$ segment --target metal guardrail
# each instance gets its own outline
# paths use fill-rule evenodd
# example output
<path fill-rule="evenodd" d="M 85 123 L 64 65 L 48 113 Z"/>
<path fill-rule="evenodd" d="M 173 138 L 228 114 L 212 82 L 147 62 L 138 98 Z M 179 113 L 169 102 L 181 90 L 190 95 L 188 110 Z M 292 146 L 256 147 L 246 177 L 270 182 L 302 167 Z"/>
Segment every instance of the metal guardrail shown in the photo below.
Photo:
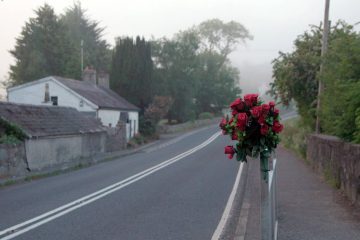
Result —
<path fill-rule="evenodd" d="M 268 175 L 266 180 L 261 179 L 261 237 L 262 240 L 277 240 L 278 219 L 277 218 L 277 204 L 276 187 L 277 161 L 274 157 L 273 159 L 269 161 L 269 170 Z"/>

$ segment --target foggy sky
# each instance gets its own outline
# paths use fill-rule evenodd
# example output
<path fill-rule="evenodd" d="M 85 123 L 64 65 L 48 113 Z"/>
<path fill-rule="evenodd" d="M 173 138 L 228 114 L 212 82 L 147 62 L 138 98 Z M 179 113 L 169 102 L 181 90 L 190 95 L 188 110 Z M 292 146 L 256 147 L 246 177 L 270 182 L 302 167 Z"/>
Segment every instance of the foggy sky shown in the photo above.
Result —
<path fill-rule="evenodd" d="M 242 87 L 251 86 L 258 86 L 271 80 L 271 60 L 277 56 L 278 51 L 291 51 L 293 42 L 297 36 L 309 28 L 310 24 L 318 25 L 323 19 L 325 0 L 101 0 L 81 0 L 82 6 L 88 10 L 88 14 L 92 19 L 100 21 L 102 26 L 106 26 L 105 38 L 110 44 L 114 44 L 114 38 L 118 36 L 134 36 L 139 35 L 148 38 L 152 36 L 156 38 L 164 36 L 170 37 L 180 30 L 184 30 L 205 20 L 216 18 L 226 21 L 234 20 L 241 23 L 248 29 L 255 39 L 240 47 L 231 57 L 234 65 L 240 69 L 241 75 L 240 83 Z M 57 14 L 62 13 L 64 9 L 72 4 L 74 0 L 2 0 L 0 4 L 0 28 L 1 32 L 0 45 L 0 80 L 3 80 L 9 69 L 9 65 L 13 60 L 8 51 L 14 47 L 15 39 L 20 33 L 22 27 L 29 18 L 34 16 L 33 10 L 40 6 L 45 2 L 54 7 Z M 360 0 L 331 0 L 330 7 L 330 19 L 334 22 L 341 18 L 351 24 L 353 24 L 360 21 Z M 360 31 L 360 24 L 355 28 Z"/>

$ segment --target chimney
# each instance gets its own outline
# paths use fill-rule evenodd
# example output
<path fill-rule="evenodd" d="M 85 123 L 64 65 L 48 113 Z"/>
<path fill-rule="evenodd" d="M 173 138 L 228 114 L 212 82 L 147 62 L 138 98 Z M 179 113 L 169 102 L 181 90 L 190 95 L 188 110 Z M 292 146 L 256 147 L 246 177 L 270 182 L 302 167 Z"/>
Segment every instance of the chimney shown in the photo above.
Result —
<path fill-rule="evenodd" d="M 103 71 L 102 71 L 98 73 L 98 85 L 101 86 L 105 88 L 109 88 L 109 74 Z"/>
<path fill-rule="evenodd" d="M 96 85 L 96 71 L 92 66 L 88 66 L 84 69 L 82 77 L 83 81 L 91 84 Z"/>

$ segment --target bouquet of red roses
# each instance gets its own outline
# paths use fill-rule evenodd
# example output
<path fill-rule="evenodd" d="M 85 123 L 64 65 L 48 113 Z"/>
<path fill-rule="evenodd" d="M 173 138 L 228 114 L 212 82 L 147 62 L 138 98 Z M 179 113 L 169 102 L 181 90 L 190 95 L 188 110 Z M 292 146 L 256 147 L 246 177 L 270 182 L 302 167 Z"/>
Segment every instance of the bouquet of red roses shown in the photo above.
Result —
<path fill-rule="evenodd" d="M 275 102 L 264 103 L 258 98 L 258 94 L 246 94 L 243 99 L 239 98 L 232 102 L 230 106 L 232 111 L 232 116 L 229 120 L 228 118 L 223 118 L 220 124 L 220 127 L 225 135 L 230 135 L 232 140 L 236 140 L 237 142 L 236 146 L 225 146 L 225 154 L 227 154 L 229 159 L 232 159 L 235 154 L 238 161 L 247 161 L 247 156 L 254 157 L 258 157 L 260 153 L 260 159 L 268 159 L 271 153 L 277 146 L 280 141 L 279 134 L 283 129 L 283 125 L 280 123 L 279 110 L 275 108 Z"/>

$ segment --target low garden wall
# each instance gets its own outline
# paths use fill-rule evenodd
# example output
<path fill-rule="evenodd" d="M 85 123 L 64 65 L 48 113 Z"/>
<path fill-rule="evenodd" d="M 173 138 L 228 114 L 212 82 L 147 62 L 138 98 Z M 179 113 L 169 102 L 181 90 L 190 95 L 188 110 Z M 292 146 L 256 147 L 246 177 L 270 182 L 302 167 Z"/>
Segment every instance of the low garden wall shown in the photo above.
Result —
<path fill-rule="evenodd" d="M 18 176 L 25 175 L 27 171 L 26 155 L 25 151 L 25 147 L 24 143 L 19 143 L 17 144 L 0 144 L 0 179 L 4 179 L 13 177 L 14 176 Z"/>
<path fill-rule="evenodd" d="M 324 174 L 325 179 L 334 186 L 343 190 L 352 203 L 360 207 L 360 144 L 347 143 L 336 137 L 317 134 L 311 134 L 307 140 L 307 159 L 310 163 L 313 169 L 318 173 Z"/>

